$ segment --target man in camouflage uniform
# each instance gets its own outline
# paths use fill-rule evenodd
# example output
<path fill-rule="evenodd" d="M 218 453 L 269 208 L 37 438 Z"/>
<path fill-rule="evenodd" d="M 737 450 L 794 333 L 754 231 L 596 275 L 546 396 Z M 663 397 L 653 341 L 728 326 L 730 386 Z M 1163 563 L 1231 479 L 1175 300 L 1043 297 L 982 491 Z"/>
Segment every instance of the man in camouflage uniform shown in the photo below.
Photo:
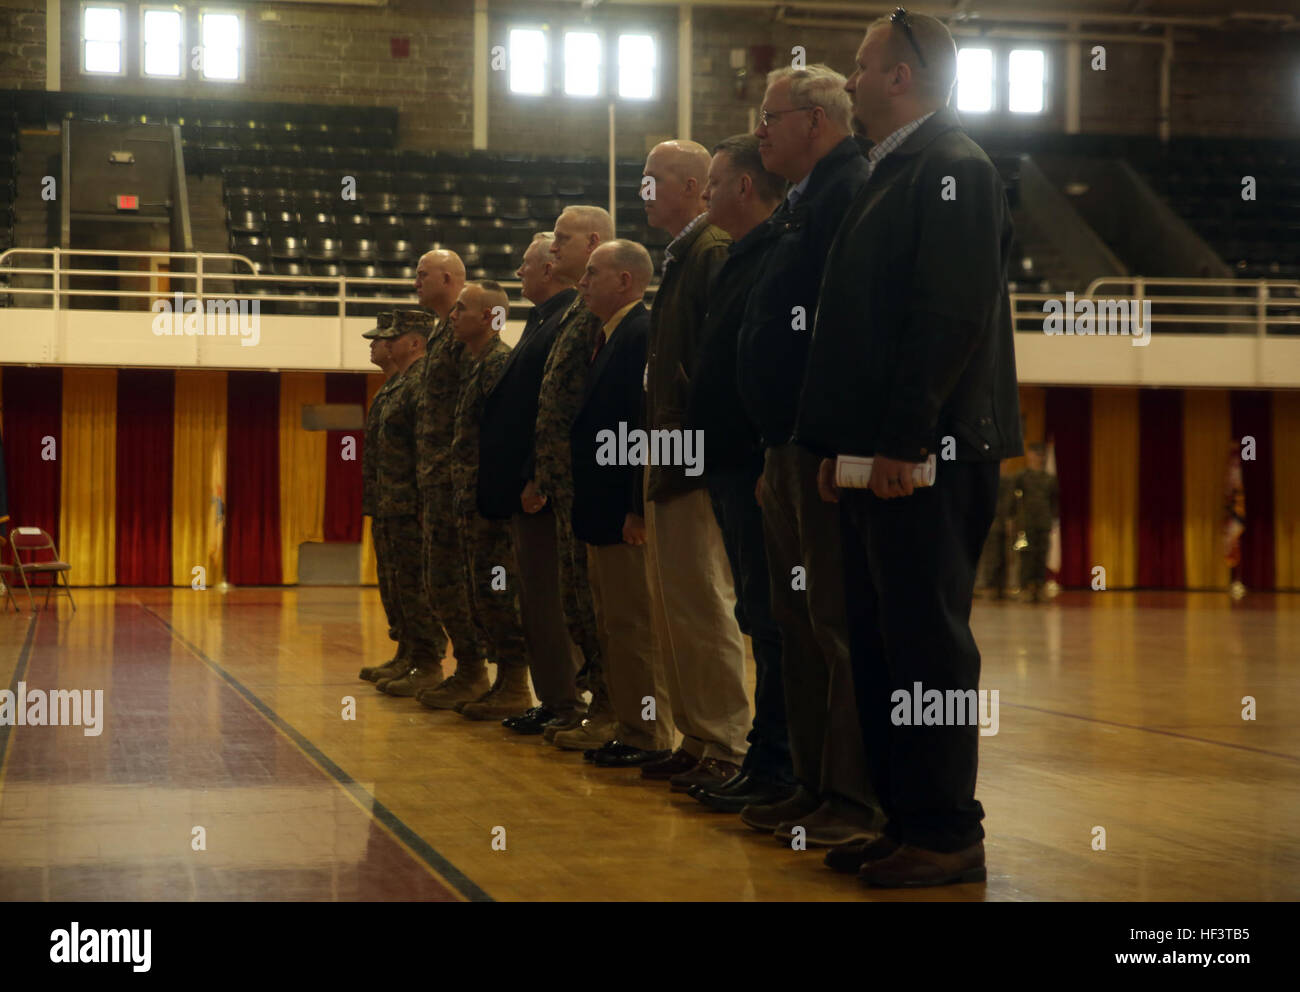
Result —
<path fill-rule="evenodd" d="M 465 283 L 465 267 L 454 251 L 434 250 L 420 259 L 415 286 L 422 306 L 440 319 L 429 341 L 419 396 L 416 439 L 418 456 L 417 480 L 421 504 L 423 574 L 428 600 L 450 639 L 456 662 L 455 673 L 444 681 L 414 678 L 416 699 L 422 704 L 435 709 L 454 709 L 461 703 L 477 699 L 489 690 L 484 656 L 472 618 L 464 560 L 454 506 L 451 461 L 456 404 L 462 379 L 472 362 L 461 343 L 454 339 L 448 318 Z"/>
<path fill-rule="evenodd" d="M 573 536 L 571 515 L 573 496 L 570 432 L 582 400 L 591 353 L 601 322 L 578 297 L 566 309 L 546 364 L 539 396 L 532 477 L 520 497 L 524 512 L 536 513 L 549 501 L 555 516 L 566 617 L 572 638 L 581 650 L 586 664 L 578 677 L 579 688 L 592 692 L 587 718 L 574 729 L 545 728 L 544 736 L 561 748 L 581 750 L 600 747 L 615 735 L 614 716 L 604 683 L 596 622 L 588 576 L 585 547 Z M 591 253 L 601 242 L 614 239 L 613 221 L 607 211 L 595 206 L 569 206 L 556 221 L 551 251 L 555 273 L 575 285 L 584 273 Z"/>
<path fill-rule="evenodd" d="M 528 680 L 528 660 L 518 608 L 518 571 L 514 560 L 509 521 L 485 519 L 477 510 L 480 423 L 485 398 L 500 378 L 511 349 L 498 337 L 508 315 L 509 299 L 498 283 L 487 281 L 466 284 L 448 320 L 456 341 L 463 345 L 471 364 L 463 380 L 456 406 L 451 461 L 454 506 L 466 564 L 468 598 L 479 643 L 498 668 L 493 687 L 477 699 L 461 703 L 456 709 L 469 720 L 501 719 L 529 707 L 532 701 Z"/>
<path fill-rule="evenodd" d="M 1020 586 L 1023 594 L 1035 602 L 1042 602 L 1046 576 L 1046 563 L 1053 524 L 1059 513 L 1059 491 L 1057 478 L 1044 470 L 1044 448 L 1042 444 L 1027 445 L 1026 455 L 1027 467 L 1015 476 L 1013 483 L 1018 502 L 1016 518 L 1018 529 L 1026 544 L 1020 544 Z"/>
<path fill-rule="evenodd" d="M 391 357 L 395 367 L 392 390 L 386 396 L 380 412 L 374 455 L 376 499 L 374 525 L 380 532 L 385 555 L 381 565 L 390 587 L 401 639 L 409 644 L 409 672 L 429 677 L 441 676 L 436 625 L 425 596 L 421 573 L 419 504 L 416 483 L 416 414 L 427 335 L 432 328 L 432 318 L 422 311 L 402 310 L 393 312 L 392 325 L 387 332 Z M 410 675 L 376 682 L 379 689 L 393 695 L 411 695 L 406 688 Z"/>
<path fill-rule="evenodd" d="M 409 668 L 409 643 L 403 640 L 397 626 L 398 613 L 394 604 L 388 572 L 385 567 L 388 556 L 381 523 L 375 519 L 377 505 L 375 452 L 378 442 L 377 436 L 384 401 L 395 384 L 395 368 L 390 357 L 387 333 L 392 328 L 392 311 L 378 313 L 376 327 L 363 333 L 363 337 L 370 339 L 370 360 L 385 373 L 385 382 L 372 399 L 367 415 L 362 457 L 363 488 L 362 514 L 372 518 L 372 541 L 375 549 L 380 597 L 388 622 L 390 638 L 399 644 L 396 655 L 383 665 L 362 667 L 359 678 L 373 682 L 385 677 L 394 677 Z"/>
<path fill-rule="evenodd" d="M 980 587 L 986 594 L 998 599 L 1006 598 L 1008 583 L 1007 555 L 1010 543 L 1009 531 L 1012 526 L 1015 513 L 1015 497 L 1013 476 L 1003 474 L 999 480 L 998 497 L 994 520 L 983 549 L 979 565 Z"/>

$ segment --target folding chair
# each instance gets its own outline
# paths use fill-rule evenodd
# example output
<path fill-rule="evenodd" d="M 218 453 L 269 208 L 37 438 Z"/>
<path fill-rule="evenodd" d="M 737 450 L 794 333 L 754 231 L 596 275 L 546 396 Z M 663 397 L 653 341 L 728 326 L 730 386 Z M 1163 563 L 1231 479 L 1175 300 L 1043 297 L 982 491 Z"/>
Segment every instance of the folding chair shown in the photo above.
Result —
<path fill-rule="evenodd" d="M 0 560 L 0 588 L 3 592 L 5 597 L 4 608 L 7 613 L 8 605 L 12 604 L 16 612 L 20 612 L 12 591 L 15 580 L 13 576 L 19 573 L 17 567 Z M 1 543 L 0 548 L 5 547 Z"/>
<path fill-rule="evenodd" d="M 50 592 L 61 588 L 67 595 L 75 613 L 76 609 L 67 576 L 71 566 L 60 559 L 53 540 L 41 527 L 14 527 L 10 534 L 14 563 L 26 589 L 34 612 L 34 599 L 27 574 L 51 574 L 50 584 L 46 586 L 46 593 L 42 608 L 48 608 Z M 34 556 L 43 551 L 49 551 L 53 559 L 48 561 L 36 561 Z M 22 555 L 25 550 L 34 560 L 24 562 Z M 63 580 L 61 587 L 58 580 L 61 575 Z"/>

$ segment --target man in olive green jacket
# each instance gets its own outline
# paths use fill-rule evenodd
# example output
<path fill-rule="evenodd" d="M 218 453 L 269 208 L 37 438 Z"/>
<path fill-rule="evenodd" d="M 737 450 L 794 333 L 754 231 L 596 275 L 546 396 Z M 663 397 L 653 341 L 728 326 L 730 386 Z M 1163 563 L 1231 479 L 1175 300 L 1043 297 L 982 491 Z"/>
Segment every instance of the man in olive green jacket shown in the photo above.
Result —
<path fill-rule="evenodd" d="M 735 775 L 745 754 L 751 712 L 743 681 L 745 649 L 735 614 L 733 583 L 720 530 L 705 486 L 703 433 L 684 429 L 690 382 L 701 346 L 710 285 L 725 260 L 730 239 L 722 230 L 706 223 L 702 195 L 710 162 L 708 150 L 695 142 L 678 140 L 658 144 L 647 157 L 643 187 L 648 224 L 673 236 L 652 311 L 645 383 L 645 427 L 649 435 L 645 483 L 645 525 L 625 537 L 634 544 L 645 540 L 652 607 L 674 723 L 684 736 L 681 747 L 667 759 L 641 766 L 643 777 L 669 780 L 673 791 L 688 791 L 692 785 L 716 786 Z"/>

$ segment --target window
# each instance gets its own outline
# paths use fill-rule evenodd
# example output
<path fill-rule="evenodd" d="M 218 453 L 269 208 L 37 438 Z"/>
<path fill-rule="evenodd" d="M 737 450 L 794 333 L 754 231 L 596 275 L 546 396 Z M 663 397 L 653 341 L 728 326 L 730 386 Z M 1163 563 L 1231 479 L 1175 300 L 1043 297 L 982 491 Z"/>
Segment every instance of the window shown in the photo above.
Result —
<path fill-rule="evenodd" d="M 110 6 L 85 6 L 82 10 L 82 72 L 87 73 L 124 75 L 123 54 L 124 13 L 122 7 Z"/>
<path fill-rule="evenodd" d="M 971 112 L 989 112 L 993 106 L 993 53 L 991 49 L 965 48 L 958 51 L 957 68 L 957 110 Z"/>
<path fill-rule="evenodd" d="M 636 34 L 619 35 L 618 44 L 618 96 L 628 99 L 650 99 L 654 97 L 656 69 L 656 51 L 654 38 L 650 35 Z"/>
<path fill-rule="evenodd" d="M 1022 50 L 1010 51 L 1008 71 L 1009 87 L 1008 110 L 1017 113 L 1041 113 L 1044 108 L 1045 66 L 1045 53 L 1041 50 Z"/>
<path fill-rule="evenodd" d="M 200 15 L 201 73 L 205 80 L 236 81 L 241 78 L 241 29 L 240 14 L 233 13 L 204 11 Z"/>
<path fill-rule="evenodd" d="M 543 29 L 514 28 L 509 31 L 509 92 L 525 95 L 544 95 L 547 91 L 547 75 L 548 49 L 546 33 Z"/>
<path fill-rule="evenodd" d="M 144 9 L 142 24 L 143 52 L 143 75 L 178 78 L 183 75 L 183 50 L 182 17 L 180 11 L 173 9 Z"/>
<path fill-rule="evenodd" d="M 564 36 L 564 94 L 570 96 L 590 97 L 599 96 L 601 90 L 602 46 L 600 35 L 592 32 L 566 32 Z"/>

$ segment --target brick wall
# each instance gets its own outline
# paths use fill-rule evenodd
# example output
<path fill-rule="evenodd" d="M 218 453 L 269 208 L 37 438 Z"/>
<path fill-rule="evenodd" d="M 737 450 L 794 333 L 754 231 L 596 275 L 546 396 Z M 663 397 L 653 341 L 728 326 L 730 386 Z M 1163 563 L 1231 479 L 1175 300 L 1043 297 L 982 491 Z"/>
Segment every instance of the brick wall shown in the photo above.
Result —
<path fill-rule="evenodd" d="M 44 88 L 46 72 L 45 0 L 0 0 L 0 84 L 7 88 L 40 89 Z"/>

